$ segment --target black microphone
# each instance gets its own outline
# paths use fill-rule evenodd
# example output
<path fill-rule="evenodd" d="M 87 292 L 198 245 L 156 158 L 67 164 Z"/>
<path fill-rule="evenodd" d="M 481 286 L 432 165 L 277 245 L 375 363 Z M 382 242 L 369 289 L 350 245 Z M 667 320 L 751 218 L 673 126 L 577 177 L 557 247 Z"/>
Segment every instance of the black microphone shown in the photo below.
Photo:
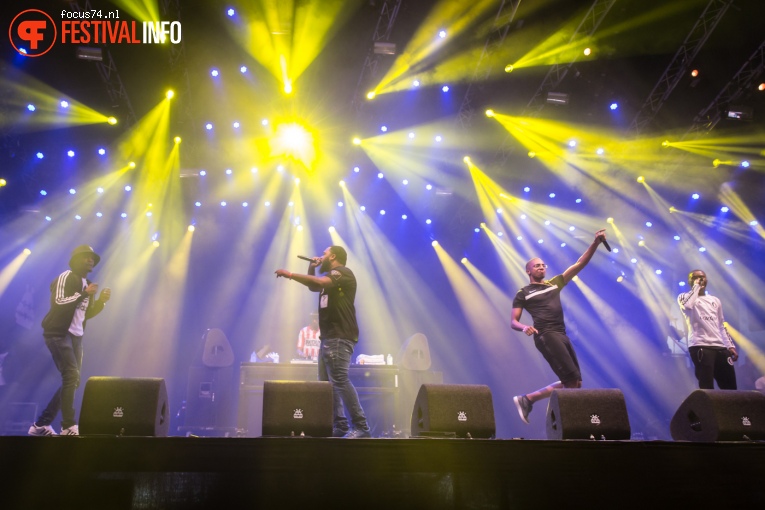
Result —
<path fill-rule="evenodd" d="M 313 259 L 305 256 L 299 255 L 297 255 L 297 258 L 310 262 L 313 262 Z M 610 249 L 609 250 L 610 252 Z"/>
<path fill-rule="evenodd" d="M 602 243 L 605 247 L 607 250 L 607 251 L 611 252 L 612 251 L 610 246 L 606 240 L 605 237 L 603 240 L 602 238 Z"/>

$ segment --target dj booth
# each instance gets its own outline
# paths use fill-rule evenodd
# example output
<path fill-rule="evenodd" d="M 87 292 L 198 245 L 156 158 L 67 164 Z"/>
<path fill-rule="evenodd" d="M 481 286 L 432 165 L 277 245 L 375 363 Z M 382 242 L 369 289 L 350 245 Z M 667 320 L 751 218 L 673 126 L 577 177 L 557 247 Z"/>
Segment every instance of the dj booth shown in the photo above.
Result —
<path fill-rule="evenodd" d="M 443 382 L 443 376 L 441 372 L 419 370 L 409 370 L 393 365 L 363 365 L 351 364 L 349 371 L 349 376 L 356 389 L 370 425 L 373 437 L 396 436 L 408 437 L 410 433 L 410 424 L 411 414 L 417 394 L 421 385 L 427 383 L 439 384 Z M 246 437 L 257 437 L 262 435 L 263 381 L 273 380 L 288 381 L 318 381 L 318 365 L 314 363 L 242 363 L 240 367 L 240 377 L 237 428 L 243 431 Z"/>

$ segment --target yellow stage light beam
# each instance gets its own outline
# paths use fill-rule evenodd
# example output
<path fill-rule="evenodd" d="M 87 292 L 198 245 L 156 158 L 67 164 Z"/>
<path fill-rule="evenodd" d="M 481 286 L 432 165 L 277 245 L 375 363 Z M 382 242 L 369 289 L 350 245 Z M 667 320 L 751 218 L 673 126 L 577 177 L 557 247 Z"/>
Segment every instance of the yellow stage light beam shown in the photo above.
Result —
<path fill-rule="evenodd" d="M 10 283 L 21 268 L 24 263 L 31 254 L 31 250 L 25 249 L 20 252 L 15 258 L 0 271 L 0 296 L 2 296 Z"/>
<path fill-rule="evenodd" d="M 497 9 L 494 0 L 477 0 L 473 2 L 464 2 L 442 1 L 437 3 L 426 19 L 419 27 L 407 46 L 396 58 L 393 64 L 374 89 L 376 95 L 406 88 L 414 76 L 421 76 L 427 80 L 428 74 L 419 72 L 435 67 L 437 54 L 451 42 L 459 38 L 461 34 L 472 27 L 491 10 Z M 461 73 L 465 79 L 469 78 L 475 66 L 475 57 L 471 64 L 461 67 Z M 439 38 L 438 34 L 443 28 L 448 34 L 445 39 Z M 455 64 L 449 68 L 458 69 Z"/>
<path fill-rule="evenodd" d="M 741 348 L 761 373 L 765 373 L 765 353 L 753 341 L 748 338 L 741 332 L 726 322 L 725 325 L 735 344 Z"/>
<path fill-rule="evenodd" d="M 275 134 L 269 141 L 271 157 L 283 157 L 301 163 L 308 172 L 314 171 L 317 157 L 315 134 L 303 125 L 297 122 L 291 122 L 277 125 Z"/>
<path fill-rule="evenodd" d="M 331 39 L 364 3 L 358 0 L 328 0 L 320 2 L 284 2 L 277 0 L 260 0 L 236 7 L 241 23 L 234 21 L 226 23 L 226 27 L 243 48 L 278 80 L 284 93 L 291 94 L 298 79 L 319 54 Z"/>
<path fill-rule="evenodd" d="M 155 0 L 114 0 L 113 2 L 116 6 L 130 14 L 132 18 L 142 21 L 150 22 L 163 21 L 170 21 L 168 20 L 160 20 L 159 3 Z"/>
<path fill-rule="evenodd" d="M 724 183 L 721 187 L 719 197 L 721 201 L 727 205 L 736 217 L 740 218 L 743 222 L 751 227 L 761 238 L 765 239 L 765 230 L 762 225 L 757 219 L 743 200 L 733 189 L 728 183 Z"/>

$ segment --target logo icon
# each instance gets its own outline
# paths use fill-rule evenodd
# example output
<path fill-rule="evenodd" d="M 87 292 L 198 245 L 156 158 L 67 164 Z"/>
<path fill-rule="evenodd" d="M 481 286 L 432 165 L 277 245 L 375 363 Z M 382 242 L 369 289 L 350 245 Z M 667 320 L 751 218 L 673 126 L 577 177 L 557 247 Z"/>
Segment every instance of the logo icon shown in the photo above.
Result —
<path fill-rule="evenodd" d="M 113 416 L 113 417 L 118 418 L 122 418 L 124 415 L 123 408 L 121 407 L 117 407 L 114 409 Z"/>
<path fill-rule="evenodd" d="M 467 419 L 467 415 L 465 411 L 458 411 L 457 419 L 461 422 L 466 422 L 468 418 Z"/>
<path fill-rule="evenodd" d="M 590 416 L 590 421 L 592 424 L 599 425 L 601 424 L 601 421 L 598 415 L 596 414 L 594 414 Z"/>
<path fill-rule="evenodd" d="M 304 416 L 303 413 L 302 409 L 299 408 L 294 410 L 293 417 L 295 419 L 303 419 Z"/>
<path fill-rule="evenodd" d="M 742 425 L 745 426 L 750 426 L 752 425 L 750 420 L 747 416 L 743 416 L 742 419 Z"/>
<path fill-rule="evenodd" d="M 19 54 L 29 57 L 38 57 L 48 52 L 56 42 L 57 36 L 57 29 L 54 20 L 46 13 L 37 9 L 28 9 L 18 13 L 9 26 L 9 37 L 12 45 Z"/>

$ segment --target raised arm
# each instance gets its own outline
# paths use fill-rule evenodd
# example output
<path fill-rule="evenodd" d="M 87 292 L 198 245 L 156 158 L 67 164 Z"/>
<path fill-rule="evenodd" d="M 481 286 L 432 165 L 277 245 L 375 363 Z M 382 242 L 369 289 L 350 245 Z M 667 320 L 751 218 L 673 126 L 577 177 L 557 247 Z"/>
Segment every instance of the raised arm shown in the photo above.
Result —
<path fill-rule="evenodd" d="M 593 256 L 598 246 L 605 238 L 605 229 L 601 229 L 595 233 L 595 238 L 593 242 L 574 264 L 567 268 L 563 275 L 564 281 L 566 284 L 572 280 L 589 262 Z"/>
<path fill-rule="evenodd" d="M 306 274 L 301 274 L 293 273 L 284 269 L 277 269 L 275 272 L 277 278 L 282 277 L 293 280 L 306 286 L 312 291 L 317 292 L 322 289 L 333 285 L 332 279 L 327 276 L 318 276 Z"/>

